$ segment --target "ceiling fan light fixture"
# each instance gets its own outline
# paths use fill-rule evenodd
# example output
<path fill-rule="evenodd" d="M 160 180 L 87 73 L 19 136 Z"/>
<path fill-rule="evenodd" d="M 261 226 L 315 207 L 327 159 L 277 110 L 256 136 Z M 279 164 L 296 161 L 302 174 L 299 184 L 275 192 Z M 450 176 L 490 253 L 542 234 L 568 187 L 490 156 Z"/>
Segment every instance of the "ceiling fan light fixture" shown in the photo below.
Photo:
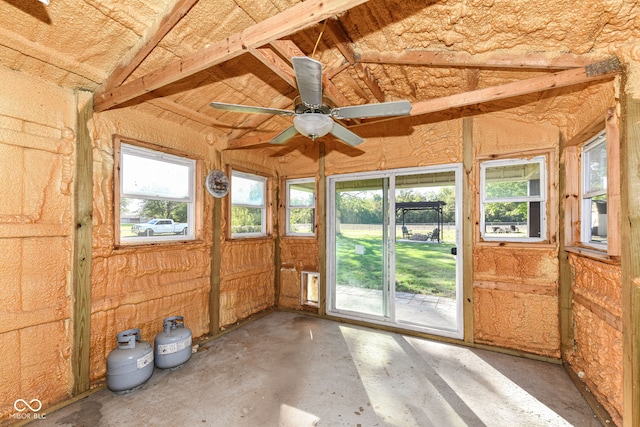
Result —
<path fill-rule="evenodd" d="M 293 120 L 294 126 L 299 133 L 314 140 L 319 137 L 324 136 L 332 130 L 334 122 L 330 116 L 320 113 L 307 113 L 296 115 Z"/>

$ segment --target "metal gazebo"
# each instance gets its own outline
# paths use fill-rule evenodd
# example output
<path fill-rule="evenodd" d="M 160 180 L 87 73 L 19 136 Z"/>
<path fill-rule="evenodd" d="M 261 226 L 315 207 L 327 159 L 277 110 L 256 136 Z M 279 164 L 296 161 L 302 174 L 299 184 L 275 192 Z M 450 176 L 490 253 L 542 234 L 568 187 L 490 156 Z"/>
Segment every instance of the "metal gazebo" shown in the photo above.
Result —
<path fill-rule="evenodd" d="M 441 242 L 443 235 L 443 207 L 447 204 L 443 201 L 424 201 L 420 202 L 404 202 L 396 203 L 396 214 L 401 211 L 402 215 L 402 228 L 406 230 L 405 217 L 406 212 L 414 210 L 434 210 L 437 214 L 437 225 L 438 231 L 437 241 Z"/>

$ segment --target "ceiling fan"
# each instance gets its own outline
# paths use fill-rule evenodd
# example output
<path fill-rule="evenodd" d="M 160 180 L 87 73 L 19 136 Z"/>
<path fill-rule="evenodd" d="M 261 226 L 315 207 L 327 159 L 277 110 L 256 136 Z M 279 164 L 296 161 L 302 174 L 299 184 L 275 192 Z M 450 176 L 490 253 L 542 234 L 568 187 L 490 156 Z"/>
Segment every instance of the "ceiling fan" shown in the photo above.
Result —
<path fill-rule="evenodd" d="M 356 146 L 365 140 L 332 119 L 365 118 L 408 115 L 412 107 L 410 101 L 400 101 L 340 107 L 334 108 L 328 99 L 322 96 L 322 63 L 307 57 L 292 57 L 293 66 L 300 95 L 294 101 L 294 109 L 290 110 L 214 102 L 210 103 L 211 107 L 218 109 L 247 113 L 260 113 L 287 116 L 294 116 L 293 125 L 286 129 L 271 140 L 271 144 L 282 144 L 299 133 L 314 140 L 329 133 L 351 146 Z"/>

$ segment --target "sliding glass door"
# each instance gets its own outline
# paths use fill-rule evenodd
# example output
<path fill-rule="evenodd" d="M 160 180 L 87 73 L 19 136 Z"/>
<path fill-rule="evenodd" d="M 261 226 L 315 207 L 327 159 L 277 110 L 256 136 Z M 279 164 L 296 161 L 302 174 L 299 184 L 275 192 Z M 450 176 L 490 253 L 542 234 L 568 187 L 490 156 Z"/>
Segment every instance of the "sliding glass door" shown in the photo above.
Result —
<path fill-rule="evenodd" d="M 456 249 L 461 245 L 458 227 L 461 212 L 459 187 L 461 172 L 459 164 L 437 167 L 333 176 L 328 178 L 327 245 L 328 252 L 327 281 L 327 311 L 331 315 L 393 325 L 404 328 L 454 337 L 462 337 L 461 261 Z"/>
<path fill-rule="evenodd" d="M 384 249 L 388 246 L 388 178 L 374 178 L 335 182 L 333 221 L 333 240 L 335 273 L 334 284 L 334 305 L 337 310 L 358 313 L 366 317 L 388 318 L 389 276 L 389 257 Z"/>

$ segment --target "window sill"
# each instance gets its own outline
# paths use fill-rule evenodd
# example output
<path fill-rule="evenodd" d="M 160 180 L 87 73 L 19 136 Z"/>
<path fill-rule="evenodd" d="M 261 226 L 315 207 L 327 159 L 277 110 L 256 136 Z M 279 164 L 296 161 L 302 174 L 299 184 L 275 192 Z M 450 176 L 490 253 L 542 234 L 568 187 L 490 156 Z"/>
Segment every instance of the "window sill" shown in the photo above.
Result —
<path fill-rule="evenodd" d="M 309 234 L 311 235 L 285 235 L 281 236 L 281 238 L 286 239 L 292 239 L 296 240 L 300 239 L 305 240 L 316 240 L 317 236 L 315 235 Z"/>
<path fill-rule="evenodd" d="M 236 242 L 257 241 L 267 241 L 274 240 L 274 237 L 271 235 L 261 235 L 257 236 L 253 235 L 255 236 L 231 236 L 226 238 L 225 240 L 231 242 Z"/>
<path fill-rule="evenodd" d="M 117 244 L 113 247 L 116 252 L 121 252 L 147 250 L 153 251 L 162 250 L 173 250 L 191 246 L 204 246 L 204 240 L 175 240 L 173 241 L 145 242 L 138 242 L 140 243 L 133 242 L 129 244 Z"/>
<path fill-rule="evenodd" d="M 575 246 L 568 246 L 564 248 L 566 252 L 578 255 L 584 257 L 604 262 L 611 264 L 620 264 L 620 257 L 610 255 L 606 252 L 601 250 L 590 248 Z"/>
<path fill-rule="evenodd" d="M 481 240 L 477 241 L 475 245 L 479 247 L 502 247 L 525 248 L 548 249 L 556 249 L 558 244 L 552 243 L 547 240 L 535 241 L 512 241 L 490 240 Z"/>

